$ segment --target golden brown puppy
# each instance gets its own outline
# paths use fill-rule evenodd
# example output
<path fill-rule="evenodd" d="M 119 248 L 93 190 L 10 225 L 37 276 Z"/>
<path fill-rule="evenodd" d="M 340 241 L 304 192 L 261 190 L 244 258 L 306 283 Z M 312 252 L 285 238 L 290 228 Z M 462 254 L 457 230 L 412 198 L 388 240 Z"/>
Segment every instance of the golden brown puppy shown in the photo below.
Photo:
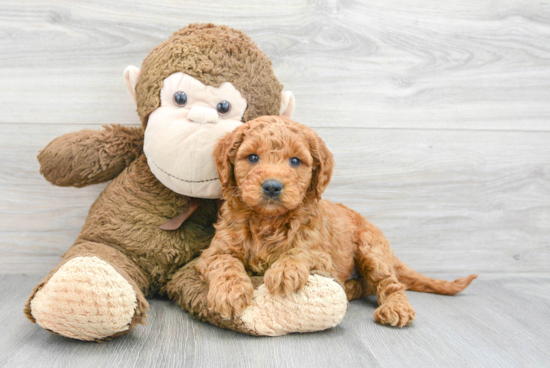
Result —
<path fill-rule="evenodd" d="M 288 295 L 300 290 L 306 283 L 311 270 L 328 272 L 345 286 L 349 301 L 375 292 L 380 305 L 373 315 L 377 322 L 402 327 L 415 319 L 415 313 L 406 296 L 404 289 L 453 295 L 467 287 L 476 275 L 451 282 L 431 279 L 416 272 L 397 259 L 381 231 L 358 213 L 344 206 L 320 199 L 330 180 L 333 167 L 333 158 L 322 140 L 310 129 L 287 118 L 268 116 L 259 118 L 241 126 L 222 138 L 214 152 L 217 168 L 220 175 L 225 201 L 216 228 L 216 233 L 209 248 L 202 253 L 195 268 L 209 285 L 208 306 L 226 318 L 239 314 L 251 301 L 254 289 L 249 275 L 264 275 L 265 286 L 273 294 Z M 355 268 L 360 278 L 350 279 Z"/>

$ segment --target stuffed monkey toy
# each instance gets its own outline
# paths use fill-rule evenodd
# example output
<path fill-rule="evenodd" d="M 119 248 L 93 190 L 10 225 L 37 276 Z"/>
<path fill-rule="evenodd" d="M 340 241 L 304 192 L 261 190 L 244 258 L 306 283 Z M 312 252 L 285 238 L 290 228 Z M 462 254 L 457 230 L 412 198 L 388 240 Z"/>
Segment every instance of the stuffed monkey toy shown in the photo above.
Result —
<path fill-rule="evenodd" d="M 198 319 L 223 327 L 254 335 L 281 335 L 286 333 L 315 331 L 333 327 L 341 321 L 347 308 L 346 294 L 340 284 L 324 275 L 312 274 L 306 286 L 293 300 L 268 295 L 260 276 L 250 275 L 257 289 L 252 304 L 239 316 L 225 320 L 210 309 L 206 300 L 208 288 L 199 278 L 193 266 L 195 257 L 211 243 L 217 218 L 217 199 L 221 197 L 221 184 L 216 171 L 212 154 L 218 138 L 243 123 L 263 115 L 280 115 L 291 117 L 294 107 L 294 98 L 290 92 L 282 92 L 282 86 L 273 72 L 270 60 L 244 33 L 227 27 L 208 24 L 194 24 L 180 30 L 155 48 L 145 59 L 140 69 L 130 66 L 124 72 L 126 84 L 137 105 L 142 127 L 106 126 L 100 131 L 83 130 L 58 137 L 39 153 L 40 173 L 54 185 L 79 187 L 111 181 L 92 206 L 86 221 L 76 241 L 62 257 L 61 262 L 35 287 L 23 310 L 28 318 L 50 332 L 79 340 L 99 341 L 120 335 L 145 322 L 148 308 L 146 297 L 158 295 L 169 297 Z"/>

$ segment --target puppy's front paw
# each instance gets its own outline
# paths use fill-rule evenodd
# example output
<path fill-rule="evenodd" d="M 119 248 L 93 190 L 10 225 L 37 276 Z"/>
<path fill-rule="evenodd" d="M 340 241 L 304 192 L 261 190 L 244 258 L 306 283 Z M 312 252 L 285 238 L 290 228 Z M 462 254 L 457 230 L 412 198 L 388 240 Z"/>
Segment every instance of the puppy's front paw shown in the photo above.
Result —
<path fill-rule="evenodd" d="M 415 318 L 415 312 L 411 305 L 407 303 L 400 302 L 394 301 L 388 301 L 377 308 L 374 313 L 374 318 L 376 322 L 387 325 L 402 327 L 411 323 Z"/>
<path fill-rule="evenodd" d="M 207 297 L 210 310 L 217 312 L 225 319 L 230 319 L 235 316 L 240 316 L 242 312 L 247 306 L 251 304 L 254 289 L 250 282 L 226 282 L 222 283 L 211 283 Z"/>
<path fill-rule="evenodd" d="M 275 264 L 269 269 L 267 271 L 264 276 L 264 283 L 271 295 L 282 295 L 287 296 L 293 293 L 300 291 L 307 282 L 309 275 L 309 269 L 305 264 L 295 263 L 291 265 Z"/>

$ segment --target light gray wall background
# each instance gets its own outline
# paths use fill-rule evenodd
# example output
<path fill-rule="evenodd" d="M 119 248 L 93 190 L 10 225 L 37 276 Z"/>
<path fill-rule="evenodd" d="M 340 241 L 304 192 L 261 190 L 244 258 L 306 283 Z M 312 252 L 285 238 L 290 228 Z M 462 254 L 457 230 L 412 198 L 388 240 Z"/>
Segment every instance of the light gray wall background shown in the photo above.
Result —
<path fill-rule="evenodd" d="M 313 128 L 324 138 L 336 159 L 335 177 L 324 197 L 359 211 L 385 232 L 398 256 L 418 271 L 448 273 L 545 272 L 550 260 L 550 9 L 549 1 L 498 0 L 473 1 L 334 1 L 252 1 L 244 4 L 225 1 L 52 1 L 3 0 L 0 5 L 0 214 L 0 273 L 46 274 L 75 239 L 91 204 L 105 186 L 101 185 L 81 189 L 53 187 L 39 175 L 36 153 L 51 140 L 62 134 L 86 128 L 99 128 L 103 124 L 139 124 L 135 108 L 125 89 L 121 73 L 128 64 L 138 65 L 152 48 L 189 22 L 215 22 L 244 30 L 270 56 L 279 80 L 297 96 L 296 120 Z"/>

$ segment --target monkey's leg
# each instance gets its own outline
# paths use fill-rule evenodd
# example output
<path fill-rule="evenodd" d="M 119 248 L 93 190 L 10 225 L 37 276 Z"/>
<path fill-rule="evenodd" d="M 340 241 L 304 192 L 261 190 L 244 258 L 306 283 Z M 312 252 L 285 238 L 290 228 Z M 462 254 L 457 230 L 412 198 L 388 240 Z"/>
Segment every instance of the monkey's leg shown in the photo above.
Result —
<path fill-rule="evenodd" d="M 374 318 L 376 322 L 393 326 L 402 327 L 412 322 L 415 318 L 415 311 L 409 303 L 408 299 L 405 293 L 405 286 L 398 281 L 393 265 L 394 254 L 384 237 L 373 238 L 372 236 L 360 237 L 370 239 L 372 241 L 361 246 L 360 245 L 358 254 L 359 260 L 358 265 L 359 271 L 363 277 L 367 285 L 363 284 L 363 291 L 367 292 L 374 291 L 377 295 L 379 306 L 374 313 Z"/>
<path fill-rule="evenodd" d="M 167 286 L 168 295 L 195 318 L 202 320 L 223 328 L 232 329 L 247 334 L 265 336 L 277 336 L 297 332 L 307 332 L 320 331 L 336 326 L 343 318 L 347 309 L 347 301 L 345 292 L 341 285 L 330 278 L 315 274 L 310 275 L 307 283 L 299 292 L 288 297 L 274 296 L 270 294 L 260 278 L 252 277 L 253 284 L 256 289 L 251 305 L 245 308 L 241 316 L 226 320 L 214 312 L 209 312 L 207 299 L 208 291 L 208 285 L 201 280 L 194 266 L 198 259 L 195 259 L 177 271 Z"/>
<path fill-rule="evenodd" d="M 25 306 L 24 312 L 29 319 L 49 331 L 63 336 L 87 341 L 100 340 L 113 337 L 127 332 L 138 324 L 144 323 L 148 306 L 144 293 L 149 283 L 143 271 L 123 253 L 109 246 L 99 243 L 85 242 L 73 245 L 65 255 L 59 265 L 46 276 L 34 289 Z"/>

